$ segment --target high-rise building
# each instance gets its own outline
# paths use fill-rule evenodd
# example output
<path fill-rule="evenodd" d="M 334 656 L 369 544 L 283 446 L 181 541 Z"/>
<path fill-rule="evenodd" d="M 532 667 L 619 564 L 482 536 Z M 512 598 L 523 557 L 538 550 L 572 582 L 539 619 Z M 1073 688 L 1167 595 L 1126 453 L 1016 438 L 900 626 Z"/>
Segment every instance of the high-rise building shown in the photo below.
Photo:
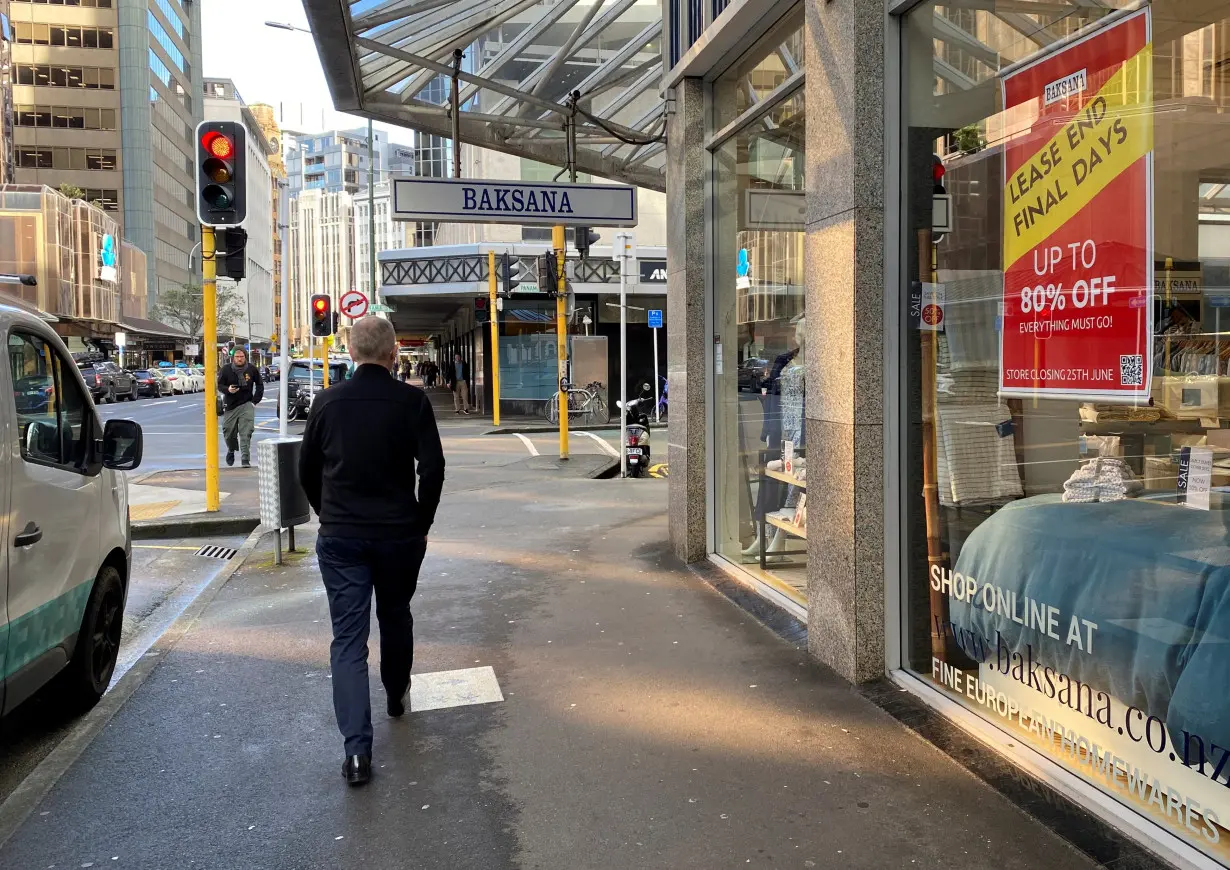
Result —
<path fill-rule="evenodd" d="M 15 129 L 13 135 L 16 182 L 47 185 L 97 204 L 122 223 L 122 180 L 118 34 L 117 0 L 89 0 L 73 7 L 15 0 L 8 4 L 13 44 L 11 48 Z"/>
<path fill-rule="evenodd" d="M 190 283 L 190 257 L 200 235 L 194 217 L 193 134 L 200 118 L 201 60 L 199 4 L 182 0 L 83 0 L 63 4 L 14 0 L 10 4 L 13 34 L 16 181 L 67 189 L 100 206 L 120 222 L 124 234 L 147 254 L 151 306 L 160 288 Z"/>
<path fill-rule="evenodd" d="M 416 225 L 412 222 L 392 220 L 390 186 L 387 182 L 376 185 L 372 203 L 375 207 L 375 250 L 379 252 L 413 246 Z M 370 238 L 371 234 L 369 200 L 365 193 L 355 197 L 354 241 L 355 259 L 355 287 L 374 301 L 371 273 Z"/>
<path fill-rule="evenodd" d="M 0 184 L 13 182 L 15 174 L 15 155 L 13 145 L 13 129 L 14 121 L 12 91 L 12 65 L 11 44 L 14 36 L 9 11 L 9 0 L 0 0 Z"/>
<path fill-rule="evenodd" d="M 272 342 L 275 328 L 274 313 L 274 226 L 270 156 L 277 152 L 266 138 L 262 126 L 229 79 L 209 78 L 203 81 L 204 118 L 211 121 L 232 121 L 242 123 L 246 133 L 245 175 L 246 213 L 244 224 L 247 234 L 245 278 L 238 282 L 236 287 L 244 319 L 234 324 L 219 324 L 219 330 L 250 341 L 253 350 L 267 349 Z M 219 277 L 220 287 L 230 280 Z"/>
<path fill-rule="evenodd" d="M 127 237 L 149 254 L 151 305 L 159 291 L 192 283 L 192 252 L 199 240 L 199 227 L 195 214 L 195 127 L 202 119 L 202 76 L 200 3 L 189 0 L 92 0 L 100 4 L 115 2 L 118 8 L 119 87 L 122 116 L 123 182 L 123 224 Z"/>
<path fill-rule="evenodd" d="M 281 307 L 282 299 L 281 291 L 284 265 L 282 256 L 283 226 L 288 217 L 289 201 L 282 199 L 287 187 L 287 175 L 285 162 L 283 158 L 283 139 L 281 129 L 272 106 L 265 104 L 254 104 L 248 107 L 261 129 L 271 150 L 268 160 L 271 178 L 270 196 L 273 231 L 272 251 L 273 263 L 273 292 L 274 328 L 272 332 L 280 335 L 282 311 Z M 289 236 L 286 232 L 286 238 L 289 243 Z"/>
<path fill-rule="evenodd" d="M 304 349 L 310 338 L 308 307 L 311 294 L 328 293 L 334 300 L 334 310 L 338 310 L 341 295 L 355 287 L 354 252 L 354 198 L 345 190 L 327 191 L 320 188 L 309 188 L 290 199 L 291 265 L 291 320 L 289 326 L 292 344 Z"/>

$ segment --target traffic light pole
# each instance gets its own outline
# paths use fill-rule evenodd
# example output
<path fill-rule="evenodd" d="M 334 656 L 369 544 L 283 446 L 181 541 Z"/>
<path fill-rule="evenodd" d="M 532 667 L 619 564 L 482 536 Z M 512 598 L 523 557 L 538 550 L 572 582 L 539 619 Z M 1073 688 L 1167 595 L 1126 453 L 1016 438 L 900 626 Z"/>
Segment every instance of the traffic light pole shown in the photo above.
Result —
<path fill-rule="evenodd" d="M 500 397 L 501 393 L 497 294 L 498 283 L 495 251 L 488 252 L 489 290 L 489 308 L 491 343 L 492 377 L 493 393 L 493 426 L 500 426 Z"/>
<path fill-rule="evenodd" d="M 205 400 L 206 511 L 213 512 L 219 511 L 219 476 L 218 423 L 216 402 L 218 373 L 217 346 L 216 250 L 214 227 L 202 224 L 201 233 L 204 330 L 203 345 L 205 365 L 206 392 L 215 398 Z"/>
<path fill-rule="evenodd" d="M 557 346 L 559 389 L 558 397 L 559 407 L 560 460 L 569 460 L 569 404 L 566 383 L 568 357 L 566 312 L 567 302 L 567 285 L 565 269 L 566 238 L 564 226 L 554 226 L 552 232 L 553 247 L 557 262 L 556 312 L 557 316 Z"/>

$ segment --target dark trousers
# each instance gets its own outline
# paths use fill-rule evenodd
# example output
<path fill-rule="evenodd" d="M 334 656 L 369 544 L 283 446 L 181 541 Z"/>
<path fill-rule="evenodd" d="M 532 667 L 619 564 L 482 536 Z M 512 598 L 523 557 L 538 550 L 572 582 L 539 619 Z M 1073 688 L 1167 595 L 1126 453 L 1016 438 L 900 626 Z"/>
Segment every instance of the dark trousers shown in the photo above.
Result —
<path fill-rule="evenodd" d="M 399 698 L 409 685 L 413 656 L 413 620 L 410 607 L 427 544 L 423 537 L 394 540 L 370 540 L 319 536 L 316 549 L 329 604 L 333 633 L 330 653 L 335 714 L 345 744 L 345 755 L 370 755 L 373 741 L 367 659 L 372 594 L 374 589 L 380 633 L 381 680 L 389 697 Z"/>

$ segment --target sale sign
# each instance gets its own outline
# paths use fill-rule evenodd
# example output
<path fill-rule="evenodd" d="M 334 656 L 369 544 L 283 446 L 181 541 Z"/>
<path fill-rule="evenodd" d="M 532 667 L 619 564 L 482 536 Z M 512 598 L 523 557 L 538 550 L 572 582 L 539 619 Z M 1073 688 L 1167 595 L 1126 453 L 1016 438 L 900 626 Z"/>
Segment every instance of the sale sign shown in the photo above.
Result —
<path fill-rule="evenodd" d="M 1146 8 L 1102 26 L 1032 62 L 1007 69 L 1001 78 L 1005 124 L 1024 128 L 1008 135 L 1004 148 L 1004 275 L 1000 378 L 1001 393 L 1022 396 L 1047 395 L 1132 401 L 1150 396 L 1153 279 L 1152 224 L 1152 96 L 1150 12 Z"/>

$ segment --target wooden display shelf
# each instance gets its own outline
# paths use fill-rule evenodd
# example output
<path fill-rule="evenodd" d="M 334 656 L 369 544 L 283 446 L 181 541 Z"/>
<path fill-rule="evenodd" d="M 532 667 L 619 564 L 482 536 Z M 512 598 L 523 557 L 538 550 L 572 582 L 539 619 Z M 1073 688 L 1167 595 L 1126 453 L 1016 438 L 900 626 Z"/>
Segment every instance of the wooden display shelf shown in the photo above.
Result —
<path fill-rule="evenodd" d="M 767 523 L 792 535 L 804 539 L 807 537 L 805 528 L 797 525 L 791 521 L 771 514 L 766 514 L 764 518 Z"/>
<path fill-rule="evenodd" d="M 764 471 L 765 476 L 806 490 L 806 481 L 793 476 L 782 471 L 771 470 L 766 468 Z"/>

